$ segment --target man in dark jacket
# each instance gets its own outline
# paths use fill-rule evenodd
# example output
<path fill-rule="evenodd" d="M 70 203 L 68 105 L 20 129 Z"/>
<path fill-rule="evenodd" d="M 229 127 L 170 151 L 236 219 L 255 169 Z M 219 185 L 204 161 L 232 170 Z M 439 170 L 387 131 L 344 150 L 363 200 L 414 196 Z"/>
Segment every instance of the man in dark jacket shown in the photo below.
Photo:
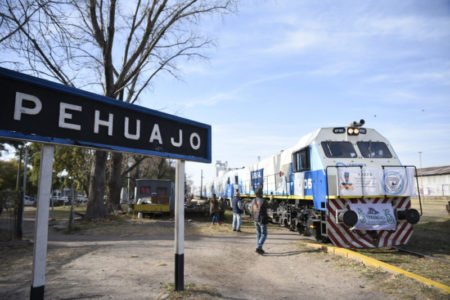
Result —
<path fill-rule="evenodd" d="M 263 198 L 262 188 L 259 188 L 256 192 L 256 197 L 252 203 L 253 215 L 255 224 L 257 239 L 257 244 L 256 253 L 263 255 L 265 252 L 262 247 L 267 237 L 267 227 L 268 221 L 267 206 Z"/>
<path fill-rule="evenodd" d="M 233 231 L 241 232 L 240 228 L 241 226 L 243 209 L 242 201 L 240 197 L 239 190 L 236 190 L 235 195 L 232 200 L 233 219 L 232 226 Z"/>

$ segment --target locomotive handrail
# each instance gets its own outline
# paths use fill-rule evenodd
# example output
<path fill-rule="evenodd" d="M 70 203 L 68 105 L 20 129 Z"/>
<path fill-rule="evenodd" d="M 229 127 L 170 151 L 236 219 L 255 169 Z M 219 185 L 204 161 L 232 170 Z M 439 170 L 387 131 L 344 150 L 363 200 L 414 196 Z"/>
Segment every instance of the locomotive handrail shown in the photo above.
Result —
<path fill-rule="evenodd" d="M 364 199 L 364 178 L 363 167 L 362 165 L 358 166 L 360 167 L 361 181 L 361 187 L 362 199 Z"/>
<path fill-rule="evenodd" d="M 327 203 L 330 197 L 329 191 L 328 168 L 352 168 L 359 167 L 361 172 L 361 190 L 362 198 L 364 198 L 364 177 L 363 179 L 364 173 L 362 172 L 363 168 L 363 165 L 355 165 L 351 166 L 339 165 L 335 165 L 331 166 L 327 166 L 325 169 L 326 191 Z M 422 201 L 420 193 L 420 189 L 418 179 L 417 170 L 416 166 L 410 165 L 382 165 L 383 175 L 383 179 L 385 175 L 385 168 L 404 168 L 406 171 L 406 168 L 414 168 L 415 171 L 416 183 L 418 190 L 418 194 L 420 210 L 420 216 L 424 215 L 423 214 Z M 339 198 L 341 196 L 340 191 L 338 184 L 338 176 L 336 176 L 336 190 L 337 190 L 336 194 Z M 384 194 L 384 198 L 388 196 L 387 194 Z M 338 171 L 337 173 L 336 175 L 338 175 Z"/>

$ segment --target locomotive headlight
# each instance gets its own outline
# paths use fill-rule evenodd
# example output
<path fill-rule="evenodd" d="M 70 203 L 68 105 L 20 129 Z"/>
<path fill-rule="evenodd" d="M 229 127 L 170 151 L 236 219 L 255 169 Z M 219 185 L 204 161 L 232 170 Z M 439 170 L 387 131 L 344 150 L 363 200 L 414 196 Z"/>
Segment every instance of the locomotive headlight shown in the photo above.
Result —
<path fill-rule="evenodd" d="M 349 127 L 347 130 L 348 135 L 358 135 L 360 133 L 360 129 L 359 128 Z"/>
<path fill-rule="evenodd" d="M 337 214 L 337 218 L 339 223 L 343 223 L 347 226 L 349 227 L 353 227 L 358 221 L 358 217 L 357 213 L 351 210 L 347 210 L 345 211 L 338 211 Z"/>

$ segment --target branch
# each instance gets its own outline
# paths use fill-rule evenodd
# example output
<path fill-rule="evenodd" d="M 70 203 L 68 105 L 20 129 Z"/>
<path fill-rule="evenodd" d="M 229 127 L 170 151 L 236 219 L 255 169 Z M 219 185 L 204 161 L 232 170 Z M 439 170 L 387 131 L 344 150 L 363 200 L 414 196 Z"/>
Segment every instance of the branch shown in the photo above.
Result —
<path fill-rule="evenodd" d="M 138 58 L 144 50 L 147 44 L 149 38 L 152 33 L 155 23 L 163 11 L 167 3 L 167 0 L 164 0 L 162 4 L 158 8 L 154 18 L 152 19 L 153 7 L 148 15 L 147 26 L 144 33 L 140 43 L 137 48 L 131 56 L 129 60 L 125 63 L 121 72 L 119 76 L 116 81 L 115 89 L 118 90 L 123 86 L 126 85 L 130 78 L 128 75 L 127 80 L 124 80 L 125 77 Z"/>
<path fill-rule="evenodd" d="M 69 78 L 64 73 L 60 68 L 60 67 L 54 64 L 51 60 L 44 52 L 39 43 L 22 27 L 20 30 L 25 36 L 29 42 L 33 45 L 34 49 L 39 53 L 39 57 L 44 61 L 44 64 L 62 83 L 68 85 L 73 86 L 73 85 Z M 14 15 L 14 20 L 17 24 L 19 20 L 17 20 Z"/>
<path fill-rule="evenodd" d="M 106 43 L 104 39 L 104 35 L 102 30 L 101 30 L 97 21 L 96 6 L 96 1 L 94 0 L 90 0 L 89 10 L 90 14 L 91 23 L 93 27 L 93 31 L 94 37 L 95 39 L 102 49 L 104 49 Z"/>
<path fill-rule="evenodd" d="M 136 24 L 136 20 L 141 2 L 141 0 L 138 0 L 138 2 L 136 5 L 135 13 L 134 13 L 131 27 L 128 36 L 125 48 L 123 60 L 123 65 L 125 65 L 128 57 L 128 52 L 131 44 L 132 38 L 134 34 L 136 29 L 138 28 L 141 23 L 145 18 L 145 13 L 143 16 Z M 155 5 L 155 2 L 153 2 L 153 5 Z"/>
<path fill-rule="evenodd" d="M 114 96 L 114 72 L 112 56 L 112 47 L 114 42 L 115 28 L 116 0 L 111 0 L 110 4 L 109 17 L 109 21 L 107 33 L 106 46 L 104 50 L 105 70 L 106 92 L 106 96 Z"/>
<path fill-rule="evenodd" d="M 145 156 L 143 156 L 137 159 L 135 159 L 135 163 L 133 165 L 122 172 L 121 177 L 123 177 L 130 172 L 135 168 L 144 160 L 149 157 Z"/>
<path fill-rule="evenodd" d="M 196 47 L 190 47 L 184 48 L 180 50 L 175 54 L 163 61 L 157 69 L 153 71 L 153 72 L 148 78 L 138 91 L 131 102 L 130 103 L 134 104 L 137 100 L 139 96 L 142 92 L 148 85 L 152 79 L 174 59 L 182 55 L 186 51 L 190 49 L 199 48 L 201 48 L 206 42 Z"/>

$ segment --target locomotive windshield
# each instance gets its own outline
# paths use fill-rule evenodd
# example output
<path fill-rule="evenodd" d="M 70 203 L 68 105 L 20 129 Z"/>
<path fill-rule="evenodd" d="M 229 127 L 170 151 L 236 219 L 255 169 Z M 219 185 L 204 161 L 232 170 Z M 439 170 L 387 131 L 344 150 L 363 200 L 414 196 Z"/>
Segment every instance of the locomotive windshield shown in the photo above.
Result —
<path fill-rule="evenodd" d="M 392 155 L 387 146 L 384 142 L 375 142 L 370 141 L 366 142 L 357 142 L 357 145 L 360 151 L 364 158 L 392 158 Z"/>
<path fill-rule="evenodd" d="M 321 144 L 325 154 L 328 158 L 356 158 L 357 156 L 356 152 L 353 146 L 350 142 L 345 142 L 325 141 L 321 143 Z"/>

